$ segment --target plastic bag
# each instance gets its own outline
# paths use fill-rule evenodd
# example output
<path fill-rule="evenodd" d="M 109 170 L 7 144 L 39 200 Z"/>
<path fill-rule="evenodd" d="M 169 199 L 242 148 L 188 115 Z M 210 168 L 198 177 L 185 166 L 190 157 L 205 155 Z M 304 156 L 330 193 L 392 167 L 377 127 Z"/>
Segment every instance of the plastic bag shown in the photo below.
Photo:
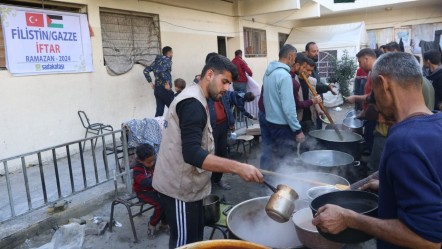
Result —
<path fill-rule="evenodd" d="M 255 96 L 259 96 L 261 91 L 260 89 L 261 89 L 259 85 L 252 77 L 247 74 L 246 74 L 248 81 L 246 87 L 246 92 L 252 92 Z"/>
<path fill-rule="evenodd" d="M 83 245 L 85 234 L 85 226 L 75 223 L 70 223 L 59 228 L 55 233 L 52 238 L 51 242 L 37 248 L 38 249 L 81 249 Z"/>

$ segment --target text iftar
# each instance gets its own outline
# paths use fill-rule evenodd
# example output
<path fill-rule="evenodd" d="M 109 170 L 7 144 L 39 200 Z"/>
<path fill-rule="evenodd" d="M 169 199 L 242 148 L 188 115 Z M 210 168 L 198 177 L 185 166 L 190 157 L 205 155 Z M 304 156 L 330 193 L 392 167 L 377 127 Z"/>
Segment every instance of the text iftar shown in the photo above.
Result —
<path fill-rule="evenodd" d="M 78 41 L 76 32 L 54 31 L 47 31 L 39 29 L 27 29 L 29 28 L 22 29 L 18 27 L 15 29 L 11 29 L 12 39 L 26 40 L 47 41 L 71 41 L 75 42 Z M 60 53 L 60 46 L 57 44 L 45 44 L 36 42 L 37 53 Z"/>

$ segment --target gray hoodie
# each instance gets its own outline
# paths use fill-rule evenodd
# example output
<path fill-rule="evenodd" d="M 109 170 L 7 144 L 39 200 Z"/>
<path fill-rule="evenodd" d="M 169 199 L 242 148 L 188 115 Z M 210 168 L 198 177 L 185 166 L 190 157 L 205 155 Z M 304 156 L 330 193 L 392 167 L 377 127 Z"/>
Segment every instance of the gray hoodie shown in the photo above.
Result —
<path fill-rule="evenodd" d="M 266 112 L 266 120 L 271 123 L 283 125 L 289 125 L 293 132 L 297 132 L 302 128 L 297 118 L 296 106 L 293 91 L 293 85 L 291 76 L 289 72 L 290 70 L 289 66 L 278 61 L 274 61 L 269 64 L 263 79 L 264 97 L 263 95 L 264 105 Z"/>

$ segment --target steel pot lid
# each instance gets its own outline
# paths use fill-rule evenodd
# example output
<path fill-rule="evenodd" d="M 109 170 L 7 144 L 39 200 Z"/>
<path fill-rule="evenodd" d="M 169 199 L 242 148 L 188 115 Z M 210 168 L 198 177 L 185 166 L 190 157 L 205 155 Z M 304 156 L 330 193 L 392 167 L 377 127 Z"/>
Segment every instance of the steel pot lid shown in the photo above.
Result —
<path fill-rule="evenodd" d="M 343 125 L 349 128 L 356 129 L 361 128 L 363 125 L 363 121 L 362 121 L 359 119 L 351 117 L 348 117 L 343 120 Z"/>
<path fill-rule="evenodd" d="M 348 165 L 353 163 L 354 159 L 351 155 L 340 151 L 328 150 L 317 150 L 313 151 L 308 151 L 301 154 L 301 159 L 304 163 L 316 166 L 327 167 L 332 167 Z"/>
<path fill-rule="evenodd" d="M 315 138 L 326 141 L 335 142 L 358 142 L 362 140 L 362 136 L 353 132 L 347 131 L 340 131 L 341 135 L 342 135 L 342 139 L 340 139 L 340 138 L 336 132 L 337 131 L 331 130 L 313 130 L 309 132 L 309 135 Z"/>

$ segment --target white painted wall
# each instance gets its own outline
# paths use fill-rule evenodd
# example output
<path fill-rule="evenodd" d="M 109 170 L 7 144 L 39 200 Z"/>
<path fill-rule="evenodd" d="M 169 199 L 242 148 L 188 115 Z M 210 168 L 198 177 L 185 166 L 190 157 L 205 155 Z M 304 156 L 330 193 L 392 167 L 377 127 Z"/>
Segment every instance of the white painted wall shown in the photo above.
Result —
<path fill-rule="evenodd" d="M 364 12 L 331 16 L 322 16 L 321 18 L 304 20 L 295 22 L 295 27 L 300 27 L 315 26 L 348 23 L 364 21 L 367 30 L 394 27 L 398 28 L 402 26 L 429 23 L 437 23 L 442 21 L 442 6 L 440 2 L 436 4 L 427 6 L 422 6 L 418 8 L 394 8 L 390 11 L 380 10 L 372 11 L 374 10 L 368 10 Z"/>
<path fill-rule="evenodd" d="M 77 110 L 85 110 L 92 122 L 100 122 L 111 125 L 116 129 L 126 120 L 153 117 L 155 110 L 155 100 L 152 89 L 147 85 L 142 73 L 143 67 L 136 64 L 130 72 L 119 76 L 110 76 L 106 71 L 103 60 L 99 12 L 100 7 L 159 14 L 162 46 L 171 46 L 174 51 L 172 75 L 174 79 L 180 77 L 190 83 L 195 75 L 200 73 L 207 53 L 217 51 L 217 36 L 229 36 L 227 44 L 228 57 L 232 59 L 237 48 L 244 50 L 242 35 L 243 25 L 237 17 L 231 17 L 225 14 L 218 14 L 142 1 L 130 0 L 123 1 L 111 0 L 63 0 L 63 1 L 87 5 L 89 20 L 95 34 L 92 40 L 94 72 L 90 73 L 14 77 L 6 70 L 0 71 L 0 114 L 0 160 L 5 158 L 83 138 L 85 130 L 82 126 L 77 115 Z M 268 58 L 260 58 L 246 59 L 255 74 L 255 77 L 260 84 L 268 61 L 277 59 L 278 49 L 278 32 L 289 33 L 290 30 L 266 26 Z M 266 25 L 254 23 L 246 23 L 248 27 L 260 28 Z M 226 9 L 222 13 L 228 13 L 232 10 Z"/>

